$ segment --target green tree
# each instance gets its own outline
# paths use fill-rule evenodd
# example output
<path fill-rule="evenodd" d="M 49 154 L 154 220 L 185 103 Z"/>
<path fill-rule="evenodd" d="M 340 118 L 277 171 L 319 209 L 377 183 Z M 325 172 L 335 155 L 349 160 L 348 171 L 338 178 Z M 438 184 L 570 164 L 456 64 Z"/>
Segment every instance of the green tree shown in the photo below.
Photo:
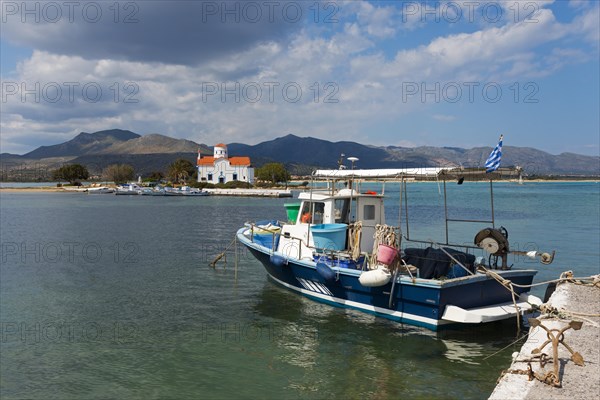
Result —
<path fill-rule="evenodd" d="M 256 176 L 259 180 L 271 182 L 274 185 L 280 182 L 286 182 L 290 179 L 290 175 L 283 164 L 279 163 L 267 163 L 261 167 L 256 170 Z"/>
<path fill-rule="evenodd" d="M 125 183 L 134 179 L 134 169 L 131 165 L 125 164 L 114 164 L 110 165 L 104 169 L 102 174 L 105 180 L 112 181 L 118 184 Z"/>
<path fill-rule="evenodd" d="M 154 171 L 150 174 L 149 178 L 150 180 L 155 181 L 159 181 L 164 178 L 164 176 L 162 172 L 158 171 Z"/>
<path fill-rule="evenodd" d="M 185 183 L 189 177 L 193 175 L 195 171 L 195 166 L 189 161 L 183 158 L 179 158 L 170 165 L 168 170 L 168 174 L 169 178 L 176 182 L 181 183 Z"/>
<path fill-rule="evenodd" d="M 83 178 L 83 180 L 88 179 L 89 173 L 86 167 L 82 165 L 78 164 L 68 164 L 70 165 L 65 165 L 53 171 L 53 180 L 65 180 L 70 182 L 70 184 L 74 184 Z"/>

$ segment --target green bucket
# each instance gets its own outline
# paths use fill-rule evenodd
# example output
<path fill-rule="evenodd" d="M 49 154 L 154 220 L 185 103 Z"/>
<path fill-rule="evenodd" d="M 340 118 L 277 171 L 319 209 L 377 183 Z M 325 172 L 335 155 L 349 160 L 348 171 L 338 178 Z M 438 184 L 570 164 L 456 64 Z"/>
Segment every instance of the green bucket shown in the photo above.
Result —
<path fill-rule="evenodd" d="M 290 223 L 295 223 L 297 220 L 301 204 L 302 203 L 288 203 L 283 205 L 286 209 L 287 216 Z"/>

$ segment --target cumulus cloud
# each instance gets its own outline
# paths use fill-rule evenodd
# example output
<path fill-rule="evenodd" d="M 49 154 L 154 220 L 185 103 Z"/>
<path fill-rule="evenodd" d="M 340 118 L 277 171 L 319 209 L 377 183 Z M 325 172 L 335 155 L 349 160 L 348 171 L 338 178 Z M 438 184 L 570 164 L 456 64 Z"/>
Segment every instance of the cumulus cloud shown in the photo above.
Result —
<path fill-rule="evenodd" d="M 434 82 L 492 80 L 496 82 L 507 82 L 518 76 L 522 78 L 533 78 L 543 76 L 556 69 L 557 65 L 563 62 L 551 57 L 541 57 L 537 48 L 552 44 L 566 37 L 579 37 L 590 34 L 593 30 L 575 21 L 571 24 L 564 24 L 557 22 L 552 11 L 547 9 L 540 9 L 535 13 L 536 23 L 521 21 L 497 27 L 493 26 L 470 33 L 460 33 L 437 37 L 427 44 L 413 48 L 399 50 L 393 60 L 387 60 L 382 54 L 370 55 L 359 55 L 350 62 L 354 74 L 367 77 L 372 80 L 379 78 L 390 80 L 395 79 L 396 83 L 425 81 Z M 571 54 L 576 57 L 570 62 L 582 62 L 588 60 L 582 52 L 573 50 Z M 590 25 L 593 18 L 583 17 Z"/>
<path fill-rule="evenodd" d="M 597 45 L 598 21 L 588 9 L 569 23 L 558 22 L 547 2 L 537 2 L 536 23 L 519 20 L 487 25 L 460 33 L 447 30 L 425 42 L 406 48 L 388 40 L 407 28 L 395 23 L 402 20 L 402 10 L 392 3 L 341 2 L 334 16 L 338 22 L 315 24 L 307 2 L 304 22 L 292 23 L 284 18 L 256 24 L 215 21 L 202 23 L 202 8 L 187 1 L 176 7 L 173 2 L 139 2 L 139 23 L 127 25 L 104 21 L 95 25 L 73 23 L 5 24 L 8 39 L 36 48 L 32 56 L 19 64 L 16 76 L 6 80 L 17 85 L 13 95 L 4 94 L 1 123 L 3 151 L 26 151 L 38 145 L 55 143 L 71 138 L 75 133 L 118 127 L 144 134 L 156 132 L 211 144 L 217 136 L 220 141 L 254 143 L 290 132 L 336 140 L 353 140 L 375 144 L 406 143 L 396 135 L 406 116 L 435 106 L 435 102 L 415 96 L 416 102 L 403 99 L 407 83 L 434 85 L 449 82 L 498 82 L 502 84 L 545 76 L 569 64 L 590 60 L 589 44 L 582 44 L 581 37 Z M 452 112 L 435 110 L 429 114 L 434 121 L 461 123 Z M 411 140 L 410 144 L 427 144 L 428 136 Z M 37 91 L 38 101 L 33 94 L 23 95 L 21 88 Z M 329 15 L 323 2 L 319 18 Z M 64 92 L 56 101 L 56 84 Z M 97 88 L 101 88 L 101 96 L 94 98 Z M 70 98 L 72 83 L 77 84 Z"/>
<path fill-rule="evenodd" d="M 596 6 L 591 8 L 586 8 L 584 12 L 575 18 L 571 25 L 572 29 L 576 32 L 582 34 L 586 40 L 595 45 L 597 51 L 600 40 L 600 4 L 596 3 Z"/>
<path fill-rule="evenodd" d="M 148 62 L 159 62 L 167 64 L 197 65 L 221 56 L 245 50 L 261 42 L 282 40 L 290 33 L 300 28 L 308 7 L 307 3 L 285 0 L 274 2 L 207 1 L 175 1 L 117 2 L 67 2 L 37 1 L 29 4 L 18 2 L 4 2 L 2 9 L 3 35 L 5 39 L 17 44 L 61 55 L 79 56 L 88 59 L 109 59 Z"/>

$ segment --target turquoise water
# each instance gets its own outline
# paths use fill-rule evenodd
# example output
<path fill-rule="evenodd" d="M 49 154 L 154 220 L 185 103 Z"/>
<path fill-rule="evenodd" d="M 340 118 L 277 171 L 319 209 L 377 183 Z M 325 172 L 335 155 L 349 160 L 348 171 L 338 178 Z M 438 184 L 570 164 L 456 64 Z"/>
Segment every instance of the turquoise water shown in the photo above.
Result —
<path fill-rule="evenodd" d="M 266 398 L 270 399 L 323 398 L 487 398 L 501 370 L 508 367 L 511 352 L 519 345 L 509 346 L 516 336 L 514 322 L 438 334 L 355 312 L 318 304 L 270 284 L 261 266 L 241 248 L 238 279 L 234 279 L 233 253 L 229 253 L 227 268 L 210 269 L 207 264 L 231 242 L 235 230 L 248 219 L 285 218 L 284 199 L 220 198 L 175 198 L 101 195 L 93 196 L 77 193 L 0 193 L 1 233 L 0 295 L 1 307 L 0 398 L 5 399 L 158 398 Z M 582 276 L 600 272 L 600 185 L 593 183 L 537 183 L 524 185 L 502 184 L 495 185 L 496 224 L 507 226 L 512 247 L 558 251 L 554 264 L 547 266 L 531 261 L 522 265 L 540 270 L 536 281 L 554 278 L 567 268 Z M 437 223 L 441 201 L 436 184 L 413 184 L 409 189 L 411 236 L 444 240 L 443 224 Z M 488 201 L 479 195 L 479 184 L 449 185 L 446 189 L 457 198 L 449 210 L 452 216 L 488 215 Z M 398 220 L 398 189 L 388 185 L 388 221 Z M 461 226 L 450 229 L 453 241 L 471 242 L 477 228 Z"/>

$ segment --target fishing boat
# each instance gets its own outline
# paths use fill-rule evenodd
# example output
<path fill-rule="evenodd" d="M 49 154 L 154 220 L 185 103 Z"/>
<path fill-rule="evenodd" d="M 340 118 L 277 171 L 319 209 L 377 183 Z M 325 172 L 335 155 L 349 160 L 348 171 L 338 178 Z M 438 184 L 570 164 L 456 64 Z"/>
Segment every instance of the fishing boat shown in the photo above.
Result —
<path fill-rule="evenodd" d="M 139 192 L 140 195 L 145 196 L 164 196 L 165 194 L 164 190 L 159 187 L 151 188 L 147 187 L 149 188 L 142 188 Z"/>
<path fill-rule="evenodd" d="M 179 194 L 186 196 L 206 196 L 210 195 L 210 193 L 201 189 L 197 188 L 192 188 L 188 186 L 183 186 L 178 190 Z"/>
<path fill-rule="evenodd" d="M 179 189 L 170 186 L 166 186 L 163 188 L 163 192 L 165 196 L 180 196 L 182 195 Z"/>
<path fill-rule="evenodd" d="M 106 186 L 99 186 L 95 187 L 91 187 L 87 189 L 87 193 L 90 194 L 108 194 L 113 193 L 116 191 L 114 189 Z"/>
<path fill-rule="evenodd" d="M 139 195 L 142 189 L 142 187 L 135 183 L 130 183 L 126 184 L 118 185 L 116 188 L 115 194 L 118 195 Z"/>
<path fill-rule="evenodd" d="M 299 194 L 298 203 L 286 205 L 288 221 L 267 220 L 247 223 L 237 231 L 236 237 L 263 265 L 272 281 L 290 290 L 322 303 L 350 308 L 403 323 L 425 327 L 434 330 L 457 324 L 477 324 L 517 317 L 542 303 L 540 299 L 528 293 L 537 269 L 514 269 L 508 262 L 508 254 L 514 254 L 534 258 L 545 264 L 553 262 L 554 253 L 528 252 L 510 250 L 506 228 L 496 226 L 493 198 L 493 180 L 517 176 L 514 169 L 502 168 L 490 174 L 480 169 L 448 168 L 421 168 L 414 169 L 356 170 L 352 169 L 318 170 L 313 173 L 310 190 Z M 445 241 L 436 242 L 428 238 L 416 239 L 410 235 L 408 188 L 413 180 L 433 180 L 443 187 L 445 215 Z M 490 181 L 482 186 L 490 191 L 490 217 L 475 219 L 458 219 L 449 217 L 446 184 L 460 184 L 476 180 Z M 386 225 L 385 189 L 391 182 L 399 184 L 400 201 L 398 226 Z M 470 243 L 451 243 L 449 236 L 449 224 L 481 224 Z M 380 191 L 360 190 L 365 182 L 380 183 Z"/>

